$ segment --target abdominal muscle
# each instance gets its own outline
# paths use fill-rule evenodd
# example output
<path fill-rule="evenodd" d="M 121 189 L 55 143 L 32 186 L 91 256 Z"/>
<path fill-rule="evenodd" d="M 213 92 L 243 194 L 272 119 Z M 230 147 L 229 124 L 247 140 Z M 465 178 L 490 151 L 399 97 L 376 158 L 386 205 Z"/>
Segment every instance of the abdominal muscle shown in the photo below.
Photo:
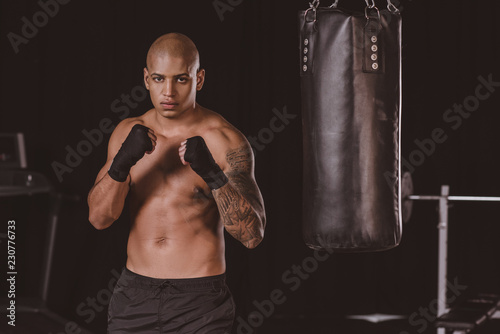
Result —
<path fill-rule="evenodd" d="M 131 217 L 132 221 L 127 248 L 128 257 L 126 266 L 130 270 L 140 275 L 157 278 L 191 278 L 218 275 L 225 272 L 224 244 L 223 228 L 215 201 L 207 197 L 208 189 L 203 190 L 201 186 L 195 186 L 191 188 L 173 189 L 156 194 L 147 194 L 147 189 L 141 190 L 140 186 L 131 189 Z"/>
<path fill-rule="evenodd" d="M 145 155 L 130 171 L 132 181 L 129 196 L 131 225 L 127 249 L 128 258 L 126 266 L 130 270 L 141 275 L 156 278 L 191 278 L 218 275 L 225 272 L 224 242 L 223 225 L 220 219 L 217 206 L 206 183 L 188 165 L 182 165 L 178 155 L 178 148 L 185 137 L 164 137 L 157 132 L 157 144 L 153 153 Z M 185 136 L 194 134 L 186 133 Z"/>

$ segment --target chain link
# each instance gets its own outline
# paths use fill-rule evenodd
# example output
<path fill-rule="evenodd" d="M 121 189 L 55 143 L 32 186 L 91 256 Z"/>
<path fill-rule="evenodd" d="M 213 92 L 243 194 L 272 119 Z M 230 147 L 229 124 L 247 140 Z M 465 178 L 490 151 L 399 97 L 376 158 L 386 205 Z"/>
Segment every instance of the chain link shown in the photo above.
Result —
<path fill-rule="evenodd" d="M 370 8 L 370 9 L 375 7 L 376 6 L 375 1 L 375 0 L 365 0 L 365 2 L 368 8 Z M 371 5 L 369 2 L 371 1 Z"/>
<path fill-rule="evenodd" d="M 391 0 L 387 0 L 387 8 L 390 12 L 394 13 L 398 13 L 399 9 L 393 3 Z M 316 10 L 319 6 L 320 4 L 320 0 L 314 0 L 310 3 L 309 1 L 310 9 Z M 375 0 L 365 0 L 365 2 L 368 8 L 371 9 L 375 8 L 376 6 Z M 335 0 L 335 2 L 331 4 L 328 8 L 337 8 L 339 0 Z"/>
<path fill-rule="evenodd" d="M 315 11 L 317 9 L 320 3 L 320 0 L 313 0 L 312 4 L 310 1 L 309 3 L 311 9 L 312 7 Z"/>
<path fill-rule="evenodd" d="M 393 4 L 391 0 L 387 0 L 388 6 L 387 4 L 387 8 L 390 12 L 394 13 L 398 13 L 399 11 L 399 9 Z"/>

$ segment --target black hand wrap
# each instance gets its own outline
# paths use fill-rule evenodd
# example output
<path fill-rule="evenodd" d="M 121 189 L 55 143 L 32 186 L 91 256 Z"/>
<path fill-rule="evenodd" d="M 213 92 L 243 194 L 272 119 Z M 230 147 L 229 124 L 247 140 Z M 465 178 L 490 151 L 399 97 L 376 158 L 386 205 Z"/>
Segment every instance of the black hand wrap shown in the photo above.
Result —
<path fill-rule="evenodd" d="M 203 138 L 198 136 L 187 139 L 186 147 L 186 151 L 184 156 L 184 160 L 191 163 L 191 167 L 198 175 L 202 177 L 209 187 L 213 190 L 217 189 L 225 185 L 228 181 L 228 179 L 224 173 L 214 160 Z"/>
<path fill-rule="evenodd" d="M 119 182 L 125 182 L 132 166 L 136 164 L 136 162 L 144 156 L 145 152 L 153 150 L 152 142 L 148 135 L 149 128 L 139 124 L 135 124 L 132 128 L 129 134 L 116 155 L 113 160 L 113 162 L 108 172 L 111 178 Z"/>

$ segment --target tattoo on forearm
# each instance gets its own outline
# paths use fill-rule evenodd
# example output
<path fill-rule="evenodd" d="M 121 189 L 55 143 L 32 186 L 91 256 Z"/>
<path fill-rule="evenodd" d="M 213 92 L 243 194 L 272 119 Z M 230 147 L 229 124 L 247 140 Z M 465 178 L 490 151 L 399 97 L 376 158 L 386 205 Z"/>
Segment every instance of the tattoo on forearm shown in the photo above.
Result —
<path fill-rule="evenodd" d="M 247 247 L 251 247 L 259 243 L 262 239 L 262 234 L 263 224 L 256 211 L 257 208 L 261 208 L 261 202 L 257 187 L 255 183 L 249 176 L 252 171 L 252 166 L 251 153 L 246 146 L 229 151 L 226 156 L 227 161 L 231 167 L 231 171 L 226 174 L 230 182 L 224 186 L 214 191 L 214 197 L 218 205 L 220 214 L 226 229 L 232 236 L 241 242 Z"/>

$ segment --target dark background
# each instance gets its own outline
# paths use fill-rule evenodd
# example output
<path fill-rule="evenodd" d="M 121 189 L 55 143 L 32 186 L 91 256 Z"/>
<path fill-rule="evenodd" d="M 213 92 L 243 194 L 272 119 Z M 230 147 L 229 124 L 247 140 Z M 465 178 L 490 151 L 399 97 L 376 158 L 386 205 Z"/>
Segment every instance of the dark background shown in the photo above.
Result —
<path fill-rule="evenodd" d="M 350 314 L 378 313 L 411 314 L 428 305 L 436 295 L 437 255 L 437 218 L 436 203 L 415 202 L 413 218 L 405 226 L 401 245 L 388 252 L 362 254 L 334 254 L 304 280 L 295 292 L 282 279 L 282 274 L 313 254 L 303 243 L 301 235 L 301 169 L 302 162 L 297 12 L 308 7 L 308 1 L 284 0 L 234 0 L 221 19 L 211 1 L 74 1 L 59 6 L 59 10 L 16 54 L 7 36 L 10 31 L 20 35 L 24 16 L 30 20 L 41 8 L 37 1 L 1 0 L 1 51 L 0 132 L 24 132 L 26 141 L 29 169 L 44 173 L 59 192 L 80 197 L 78 201 L 65 200 L 60 216 L 49 300 L 50 309 L 97 333 L 105 332 L 106 306 L 91 320 L 89 313 L 77 312 L 79 305 L 88 311 L 87 298 L 103 297 L 115 270 L 119 272 L 125 263 L 128 219 L 126 214 L 109 229 L 97 232 L 88 221 L 87 194 L 106 157 L 107 134 L 72 171 L 63 174 L 61 183 L 52 167 L 54 161 L 65 164 L 68 146 L 74 149 L 86 138 L 82 131 L 98 129 L 101 119 L 109 118 L 115 126 L 122 115 L 112 108 L 113 102 L 142 84 L 142 72 L 148 47 L 159 35 L 175 31 L 189 35 L 198 46 L 202 65 L 207 71 L 206 83 L 198 98 L 199 103 L 218 112 L 248 136 L 256 136 L 262 128 L 268 127 L 275 108 L 298 116 L 256 154 L 256 176 L 266 204 L 268 222 L 265 239 L 257 249 L 248 250 L 227 236 L 228 283 L 234 294 L 238 315 L 245 319 L 256 309 L 252 302 L 266 300 L 273 289 L 283 289 L 286 299 L 255 333 L 278 332 L 270 327 L 298 318 L 314 323 L 319 319 Z M 500 86 L 455 130 L 442 119 L 445 111 L 474 93 L 481 75 L 499 83 L 500 3 L 494 0 L 405 0 L 399 5 L 403 19 L 403 87 L 402 154 L 407 161 L 418 148 L 414 141 L 430 138 L 433 129 L 442 128 L 448 138 L 412 170 L 416 194 L 439 194 L 441 184 L 449 184 L 453 195 L 499 196 Z M 500 209 L 497 203 L 455 203 L 450 213 L 449 279 L 456 278 L 471 290 L 500 292 Z M 18 295 L 22 297 L 36 296 L 41 275 L 42 251 L 48 217 L 48 195 L 1 199 L 1 220 L 15 219 L 18 227 Z M 148 97 L 129 108 L 130 116 L 140 115 L 152 106 Z M 340 6 L 363 11 L 363 0 L 340 0 Z"/>

